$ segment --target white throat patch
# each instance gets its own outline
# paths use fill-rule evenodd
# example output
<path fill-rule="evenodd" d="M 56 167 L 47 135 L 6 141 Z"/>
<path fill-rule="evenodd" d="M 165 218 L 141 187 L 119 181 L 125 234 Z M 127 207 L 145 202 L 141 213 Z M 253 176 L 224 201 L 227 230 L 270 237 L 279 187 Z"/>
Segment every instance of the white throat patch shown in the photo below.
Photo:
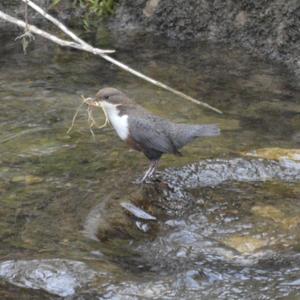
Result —
<path fill-rule="evenodd" d="M 106 112 L 108 116 L 110 122 L 114 128 L 120 138 L 123 140 L 127 139 L 129 134 L 128 121 L 128 115 L 119 116 L 119 111 L 117 107 L 117 105 L 104 101 L 101 102 L 103 108 Z"/>

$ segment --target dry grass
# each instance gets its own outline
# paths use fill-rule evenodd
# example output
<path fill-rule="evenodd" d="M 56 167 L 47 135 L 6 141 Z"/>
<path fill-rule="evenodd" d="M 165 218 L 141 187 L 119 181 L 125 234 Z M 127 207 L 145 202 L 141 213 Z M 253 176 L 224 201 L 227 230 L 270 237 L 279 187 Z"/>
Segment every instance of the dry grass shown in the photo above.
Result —
<path fill-rule="evenodd" d="M 86 110 L 87 112 L 89 129 L 94 139 L 95 139 L 95 135 L 93 129 L 93 128 L 97 128 L 100 129 L 106 127 L 109 123 L 108 117 L 106 112 L 101 105 L 97 107 L 101 107 L 104 113 L 105 117 L 105 121 L 102 125 L 98 126 L 93 116 L 93 109 L 97 106 L 89 104 L 89 102 L 94 99 L 87 97 L 89 98 L 86 98 L 82 95 L 81 94 L 82 102 L 78 107 L 72 119 L 72 121 L 71 125 L 67 131 L 67 134 L 69 134 L 72 130 L 73 129 L 77 118 L 81 108 L 82 108 L 83 105 L 87 105 L 87 109 Z"/>

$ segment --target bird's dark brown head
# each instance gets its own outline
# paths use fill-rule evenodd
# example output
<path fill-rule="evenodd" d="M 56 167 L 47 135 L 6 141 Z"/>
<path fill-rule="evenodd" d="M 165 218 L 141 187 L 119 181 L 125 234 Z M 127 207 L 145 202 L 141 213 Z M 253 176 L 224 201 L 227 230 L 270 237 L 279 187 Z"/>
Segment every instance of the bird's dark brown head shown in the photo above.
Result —
<path fill-rule="evenodd" d="M 95 106 L 101 106 L 105 103 L 107 103 L 115 105 L 129 105 L 135 103 L 130 99 L 122 92 L 117 89 L 109 87 L 101 89 L 100 89 L 96 95 L 96 97 L 92 99 L 90 97 L 91 101 L 88 104 Z"/>

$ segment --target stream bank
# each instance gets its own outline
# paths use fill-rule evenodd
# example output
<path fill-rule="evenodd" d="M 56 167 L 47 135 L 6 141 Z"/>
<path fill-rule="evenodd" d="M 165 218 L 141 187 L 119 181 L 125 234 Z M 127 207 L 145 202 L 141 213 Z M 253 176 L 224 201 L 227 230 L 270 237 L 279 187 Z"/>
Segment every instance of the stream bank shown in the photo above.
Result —
<path fill-rule="evenodd" d="M 189 41 L 209 41 L 226 43 L 235 47 L 241 47 L 250 54 L 276 62 L 281 62 L 300 77 L 300 4 L 298 0 L 287 1 L 281 0 L 251 2 L 244 0 L 238 2 L 230 0 L 223 1 L 219 0 L 214 1 L 206 0 L 189 0 L 185 1 L 177 0 L 119 0 L 116 10 L 107 24 L 112 31 L 126 31 L 126 34 L 152 32 L 150 34 L 161 35 L 175 41 L 177 40 L 186 41 L 188 46 Z M 36 3 L 45 9 L 51 7 L 51 12 L 57 15 L 59 19 L 66 23 L 70 23 L 74 26 L 81 27 L 83 9 L 72 6 L 72 0 L 64 1 L 57 7 L 53 7 L 50 0 L 37 0 Z M 24 6 L 15 0 L 5 0 L 0 2 L 0 9 L 9 14 L 23 18 L 24 12 Z M 0 20 L 0 34 L 10 31 L 18 31 L 15 26 Z M 36 24 L 43 22 L 42 18 L 35 12 L 29 9 L 30 21 Z M 93 30 L 98 30 L 96 25 Z M 99 19 L 99 24 L 103 21 Z"/>
<path fill-rule="evenodd" d="M 121 1 L 115 15 L 112 19 L 112 27 L 117 30 L 147 32 L 155 34 L 160 34 L 174 40 L 225 42 L 236 47 L 241 47 L 253 55 L 267 58 L 274 61 L 281 62 L 300 75 L 300 4 L 298 0 L 288 1 L 283 0 L 263 1 L 246 1 L 218 0 L 214 1 L 206 0 L 189 0 L 185 1 L 177 0 L 125 0 Z"/>

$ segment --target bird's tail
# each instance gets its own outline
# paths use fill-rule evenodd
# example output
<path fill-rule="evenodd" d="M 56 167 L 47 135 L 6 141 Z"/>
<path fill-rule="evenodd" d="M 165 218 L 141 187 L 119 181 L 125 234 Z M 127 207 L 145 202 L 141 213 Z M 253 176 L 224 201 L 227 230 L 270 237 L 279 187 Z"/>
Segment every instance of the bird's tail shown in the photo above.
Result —
<path fill-rule="evenodd" d="M 181 124 L 176 124 L 175 126 L 173 141 L 177 149 L 179 149 L 188 143 L 197 138 L 206 137 L 211 137 L 220 135 L 220 130 L 218 126 L 219 125 L 213 124 L 193 125 Z"/>
<path fill-rule="evenodd" d="M 194 133 L 195 131 L 196 137 L 205 137 L 216 136 L 220 135 L 220 128 L 215 124 L 205 124 L 203 125 L 192 125 L 193 129 Z"/>

